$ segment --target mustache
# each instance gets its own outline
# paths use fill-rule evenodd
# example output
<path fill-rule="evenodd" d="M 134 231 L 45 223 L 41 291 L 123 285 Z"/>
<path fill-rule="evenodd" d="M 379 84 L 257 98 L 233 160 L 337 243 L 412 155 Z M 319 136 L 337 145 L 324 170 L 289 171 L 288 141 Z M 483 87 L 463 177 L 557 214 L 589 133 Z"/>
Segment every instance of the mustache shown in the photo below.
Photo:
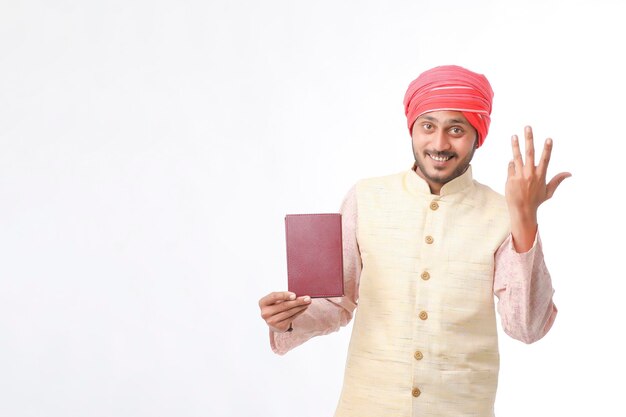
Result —
<path fill-rule="evenodd" d="M 437 151 L 429 150 L 425 153 L 436 157 L 443 158 L 448 158 L 455 157 L 457 154 L 455 152 L 445 151 Z"/>

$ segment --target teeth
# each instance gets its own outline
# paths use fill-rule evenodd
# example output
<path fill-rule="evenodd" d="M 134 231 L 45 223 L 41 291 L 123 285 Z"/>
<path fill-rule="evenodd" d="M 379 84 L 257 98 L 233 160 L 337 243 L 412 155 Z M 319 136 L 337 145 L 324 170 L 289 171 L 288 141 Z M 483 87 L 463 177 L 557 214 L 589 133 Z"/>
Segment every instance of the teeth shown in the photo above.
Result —
<path fill-rule="evenodd" d="M 444 162 L 450 159 L 452 157 L 450 156 L 445 157 L 443 156 L 437 156 L 430 154 L 429 155 L 430 157 L 436 161 L 443 162 Z"/>

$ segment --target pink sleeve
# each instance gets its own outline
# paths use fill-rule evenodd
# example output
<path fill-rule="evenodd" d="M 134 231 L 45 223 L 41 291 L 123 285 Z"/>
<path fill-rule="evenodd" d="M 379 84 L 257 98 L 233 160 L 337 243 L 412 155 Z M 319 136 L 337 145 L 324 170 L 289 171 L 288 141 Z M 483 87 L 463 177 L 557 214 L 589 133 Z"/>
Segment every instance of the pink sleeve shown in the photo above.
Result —
<path fill-rule="evenodd" d="M 342 221 L 342 232 L 344 275 L 344 297 L 324 298 L 313 299 L 311 304 L 304 313 L 297 317 L 292 323 L 293 331 L 286 333 L 277 333 L 270 330 L 270 342 L 272 350 L 276 353 L 282 355 L 305 342 L 313 337 L 338 331 L 340 327 L 347 325 L 352 318 L 353 312 L 357 306 L 358 294 L 358 285 L 361 268 L 361 261 L 356 236 L 357 210 L 355 188 L 353 187 L 346 196 L 341 207 Z"/>
<path fill-rule="evenodd" d="M 498 298 L 497 310 L 501 318 L 502 327 L 506 334 L 525 343 L 533 343 L 542 338 L 551 328 L 557 314 L 557 309 L 553 302 L 553 289 L 550 275 L 545 265 L 540 237 L 538 232 L 532 249 L 525 253 L 517 253 L 513 247 L 511 235 L 507 238 L 496 252 L 495 259 L 494 293 Z"/>

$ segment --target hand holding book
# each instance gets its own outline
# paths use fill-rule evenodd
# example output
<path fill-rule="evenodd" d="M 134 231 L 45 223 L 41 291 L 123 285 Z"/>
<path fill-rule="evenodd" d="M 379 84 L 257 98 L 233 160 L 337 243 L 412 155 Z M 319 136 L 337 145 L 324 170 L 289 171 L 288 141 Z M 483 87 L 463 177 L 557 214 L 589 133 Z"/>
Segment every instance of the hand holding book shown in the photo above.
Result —
<path fill-rule="evenodd" d="M 261 311 L 261 315 L 271 330 L 279 333 L 283 333 L 292 329 L 291 324 L 295 318 L 304 312 L 311 303 L 311 299 L 309 296 L 301 297 L 296 297 L 294 293 L 283 291 L 281 292 L 272 292 L 259 300 L 259 307 Z"/>
<path fill-rule="evenodd" d="M 331 213 L 329 214 L 298 214 L 286 215 L 285 222 L 287 255 L 288 283 L 289 291 L 273 292 L 260 299 L 259 304 L 261 315 L 271 330 L 280 334 L 291 330 L 293 320 L 306 311 L 310 304 L 312 297 L 335 297 L 344 295 L 343 286 L 343 263 L 341 218 L 340 214 Z"/>

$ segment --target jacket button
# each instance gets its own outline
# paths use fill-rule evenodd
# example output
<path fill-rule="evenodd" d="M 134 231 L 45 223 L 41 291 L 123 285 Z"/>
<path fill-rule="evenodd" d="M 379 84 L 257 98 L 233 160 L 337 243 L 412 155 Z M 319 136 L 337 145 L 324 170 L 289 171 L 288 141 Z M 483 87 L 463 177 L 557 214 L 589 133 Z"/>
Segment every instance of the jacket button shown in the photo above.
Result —
<path fill-rule="evenodd" d="M 414 357 L 416 360 L 420 360 L 423 359 L 423 354 L 419 351 L 415 351 L 414 356 Z"/>
<path fill-rule="evenodd" d="M 435 201 L 434 201 L 430 203 L 430 209 L 434 211 L 438 209 L 439 207 L 438 203 Z"/>
<path fill-rule="evenodd" d="M 430 275 L 429 272 L 425 271 L 421 273 L 421 279 L 426 280 L 430 279 Z"/>
<path fill-rule="evenodd" d="M 421 392 L 418 388 L 414 387 L 416 388 L 413 388 L 412 393 L 413 397 L 419 397 L 421 393 Z"/>
<path fill-rule="evenodd" d="M 425 242 L 428 244 L 432 244 L 434 241 L 433 237 L 429 235 L 425 237 Z"/>
<path fill-rule="evenodd" d="M 421 311 L 419 314 L 419 318 L 422 320 L 426 320 L 428 317 L 428 313 L 425 311 Z"/>

